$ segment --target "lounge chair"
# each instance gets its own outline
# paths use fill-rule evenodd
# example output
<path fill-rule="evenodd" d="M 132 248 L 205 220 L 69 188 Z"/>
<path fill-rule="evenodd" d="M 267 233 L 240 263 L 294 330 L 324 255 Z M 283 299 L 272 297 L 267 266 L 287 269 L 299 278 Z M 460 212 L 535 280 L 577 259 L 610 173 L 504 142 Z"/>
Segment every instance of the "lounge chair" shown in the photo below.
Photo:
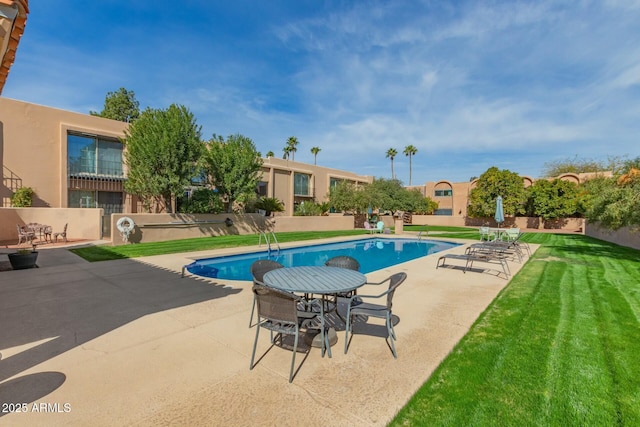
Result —
<path fill-rule="evenodd" d="M 350 341 L 353 335 L 353 322 L 356 316 L 373 317 L 385 319 L 387 330 L 387 341 L 394 357 L 397 358 L 397 354 L 394 342 L 397 339 L 393 325 L 392 318 L 392 302 L 395 291 L 405 281 L 407 274 L 403 272 L 399 272 L 389 277 L 376 285 L 382 284 L 388 281 L 389 285 L 387 290 L 378 295 L 355 295 L 350 298 L 348 308 L 346 319 L 345 344 L 344 353 L 347 353 Z M 382 298 L 386 298 L 386 304 L 374 304 L 367 301 Z"/>
<path fill-rule="evenodd" d="M 364 224 L 364 229 L 368 231 L 371 234 L 373 234 L 373 229 L 368 221 L 365 221 Z"/>
<path fill-rule="evenodd" d="M 331 353 L 322 304 L 317 300 L 307 301 L 295 294 L 260 285 L 254 285 L 253 290 L 258 311 L 258 320 L 255 339 L 250 364 L 250 371 L 255 367 L 254 363 L 260 328 L 271 330 L 271 346 L 259 360 L 265 356 L 278 341 L 282 344 L 283 335 L 294 335 L 294 341 L 290 371 L 289 382 L 293 381 L 295 361 L 301 329 L 320 329 L 322 348 L 322 357 L 326 351 L 331 358 Z M 298 310 L 300 305 L 319 307 L 319 312 L 311 310 L 307 311 Z"/>
<path fill-rule="evenodd" d="M 475 261 L 487 264 L 497 264 L 501 267 L 506 279 L 508 279 L 510 275 L 510 271 L 505 254 L 505 249 L 491 243 L 478 243 L 470 246 L 465 254 L 445 254 L 439 257 L 437 262 L 436 269 L 440 267 L 444 267 L 452 264 L 447 264 L 447 260 L 451 259 L 464 261 L 463 273 L 472 268 Z M 480 246 L 489 246 L 489 248 L 480 248 Z"/>
<path fill-rule="evenodd" d="M 384 231 L 384 222 L 382 221 L 378 221 L 376 225 L 376 227 L 373 231 L 376 233 L 381 233 L 381 235 Z"/>

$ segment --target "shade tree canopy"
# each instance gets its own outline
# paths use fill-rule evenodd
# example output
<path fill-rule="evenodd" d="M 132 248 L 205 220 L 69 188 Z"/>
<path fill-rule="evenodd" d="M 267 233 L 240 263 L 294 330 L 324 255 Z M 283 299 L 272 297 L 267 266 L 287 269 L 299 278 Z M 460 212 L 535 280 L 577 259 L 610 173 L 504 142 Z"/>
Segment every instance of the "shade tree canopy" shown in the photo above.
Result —
<path fill-rule="evenodd" d="M 233 211 L 235 202 L 243 205 L 255 198 L 255 191 L 260 178 L 260 173 L 262 161 L 253 141 L 249 138 L 239 134 L 228 136 L 226 140 L 220 136 L 214 135 L 206 145 L 206 149 L 202 159 L 201 165 L 209 178 L 209 184 L 215 187 L 228 204 L 227 212 Z"/>
<path fill-rule="evenodd" d="M 496 206 L 496 198 L 502 195 L 504 214 L 513 216 L 525 213 L 525 208 L 526 196 L 523 178 L 516 173 L 506 170 L 501 170 L 496 167 L 491 167 L 480 176 L 476 182 L 476 187 L 470 191 L 467 213 L 472 217 L 493 217 Z"/>
<path fill-rule="evenodd" d="M 202 155 L 201 128 L 197 124 L 194 116 L 185 106 L 173 104 L 166 109 L 146 109 L 134 123 L 126 130 L 123 142 L 125 146 L 124 157 L 128 170 L 128 177 L 124 184 L 126 192 L 140 196 L 146 210 L 158 212 L 164 208 L 168 212 L 172 212 L 172 203 L 176 195 L 182 194 L 185 186 L 189 185 L 196 170 L 194 166 Z"/>
<path fill-rule="evenodd" d="M 120 88 L 118 91 L 108 92 L 106 96 L 103 110 L 100 112 L 90 111 L 90 115 L 97 116 L 109 119 L 130 123 L 132 123 L 140 116 L 139 103 L 136 99 L 134 91 L 130 91 L 124 88 Z"/>

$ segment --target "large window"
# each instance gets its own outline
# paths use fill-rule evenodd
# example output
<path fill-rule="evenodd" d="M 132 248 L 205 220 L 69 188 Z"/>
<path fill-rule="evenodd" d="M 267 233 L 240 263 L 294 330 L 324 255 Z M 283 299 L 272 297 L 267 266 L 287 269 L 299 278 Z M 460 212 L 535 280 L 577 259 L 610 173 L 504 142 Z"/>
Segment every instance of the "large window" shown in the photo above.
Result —
<path fill-rule="evenodd" d="M 310 189 L 310 175 L 298 173 L 294 173 L 294 195 L 299 196 L 311 196 Z"/>
<path fill-rule="evenodd" d="M 70 133 L 67 138 L 68 162 L 69 175 L 76 176 L 85 176 L 92 175 L 97 176 L 120 177 L 124 176 L 123 170 L 122 153 L 123 148 L 120 142 L 99 137 L 75 134 Z"/>
<path fill-rule="evenodd" d="M 439 197 L 452 196 L 452 191 L 451 189 L 447 189 L 445 190 L 435 190 L 435 197 Z"/>

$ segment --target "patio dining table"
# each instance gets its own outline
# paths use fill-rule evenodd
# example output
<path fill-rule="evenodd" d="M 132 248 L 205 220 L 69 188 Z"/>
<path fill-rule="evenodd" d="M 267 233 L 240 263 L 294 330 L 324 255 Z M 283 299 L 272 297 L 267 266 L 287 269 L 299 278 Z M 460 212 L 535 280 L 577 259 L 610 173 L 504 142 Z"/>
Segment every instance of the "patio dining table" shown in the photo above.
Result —
<path fill-rule="evenodd" d="M 263 280 L 265 285 L 284 291 L 297 293 L 322 295 L 324 301 L 326 296 L 353 291 L 366 283 L 366 276 L 359 272 L 345 268 L 322 266 L 301 266 L 297 267 L 278 268 L 270 271 L 265 274 Z M 330 328 L 329 333 L 330 344 L 333 345 L 338 340 L 334 328 Z M 321 346 L 321 342 L 314 339 L 312 345 L 315 346 Z"/>

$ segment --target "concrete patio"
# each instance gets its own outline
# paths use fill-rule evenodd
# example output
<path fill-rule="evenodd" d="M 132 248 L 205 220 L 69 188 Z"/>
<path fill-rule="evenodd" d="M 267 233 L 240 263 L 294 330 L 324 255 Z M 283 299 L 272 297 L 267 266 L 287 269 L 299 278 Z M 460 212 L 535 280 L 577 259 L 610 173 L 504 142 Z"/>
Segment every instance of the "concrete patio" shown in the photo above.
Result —
<path fill-rule="evenodd" d="M 337 318 L 338 340 L 331 359 L 321 357 L 319 349 L 313 348 L 306 358 L 300 352 L 295 362 L 302 364 L 292 384 L 287 383 L 292 352 L 274 346 L 252 371 L 248 370 L 255 330 L 247 328 L 252 301 L 251 282 L 209 280 L 190 276 L 180 278 L 181 267 L 196 258 L 239 251 L 235 249 L 90 263 L 59 246 L 39 251 L 38 269 L 0 272 L 0 401 L 3 405 L 0 425 L 25 426 L 80 425 L 209 425 L 257 426 L 290 425 L 381 426 L 387 424 L 446 356 L 508 281 L 492 272 L 463 272 L 458 269 L 436 268 L 437 254 L 366 275 L 372 283 L 399 271 L 407 271 L 408 278 L 395 295 L 394 312 L 400 320 L 396 327 L 398 359 L 394 359 L 383 337 L 385 327 L 374 326 L 353 337 L 348 354 L 343 354 L 344 331 Z M 258 346 L 258 357 L 269 347 L 268 333 L 262 333 Z M 24 404 L 20 413 L 4 404 Z M 516 262 L 509 262 L 514 275 L 522 266 Z M 464 253 L 464 245 L 448 252 Z"/>

